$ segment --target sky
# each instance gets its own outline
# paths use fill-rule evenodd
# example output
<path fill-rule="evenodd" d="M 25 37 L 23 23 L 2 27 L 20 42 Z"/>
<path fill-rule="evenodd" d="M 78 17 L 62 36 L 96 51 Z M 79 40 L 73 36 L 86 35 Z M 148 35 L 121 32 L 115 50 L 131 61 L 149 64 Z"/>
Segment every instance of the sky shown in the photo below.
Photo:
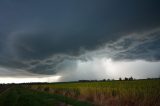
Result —
<path fill-rule="evenodd" d="M 160 0 L 53 0 L 12 0 L 1 0 L 0 3 L 0 83 L 6 83 L 37 82 L 50 82 L 86 80 L 105 79 L 117 79 L 120 77 L 133 77 L 139 79 L 160 77 L 160 11 Z"/>

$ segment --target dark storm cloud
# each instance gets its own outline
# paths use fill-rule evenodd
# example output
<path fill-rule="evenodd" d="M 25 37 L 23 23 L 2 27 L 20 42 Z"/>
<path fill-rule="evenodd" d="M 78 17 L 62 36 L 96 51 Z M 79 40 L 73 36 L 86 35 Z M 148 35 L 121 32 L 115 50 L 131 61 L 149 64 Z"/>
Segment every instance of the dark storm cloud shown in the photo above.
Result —
<path fill-rule="evenodd" d="M 147 0 L 135 0 L 131 1 L 125 0 L 105 0 L 97 1 L 99 0 L 77 1 L 73 0 L 67 1 L 63 0 L 57 1 L 43 1 L 39 0 L 35 1 L 22 1 L 18 0 L 14 1 L 8 1 L 2 0 L 0 3 L 0 66 L 5 67 L 11 67 L 17 69 L 23 69 L 33 73 L 48 74 L 55 73 L 59 70 L 58 65 L 62 63 L 67 60 L 84 60 L 91 59 L 96 53 L 91 54 L 90 51 L 97 51 L 104 55 L 107 53 L 106 55 L 117 60 L 129 59 L 131 60 L 138 59 L 142 59 L 150 61 L 154 60 L 158 61 L 160 58 L 159 54 L 160 49 L 159 44 L 160 39 L 159 30 L 154 33 L 155 39 L 150 33 L 149 35 L 145 34 L 142 37 L 139 33 L 140 38 L 144 39 L 146 35 L 150 39 L 139 40 L 135 39 L 135 35 L 131 35 L 129 34 L 135 33 L 151 31 L 156 28 L 160 27 L 160 16 L 159 11 L 160 9 L 159 4 L 160 4 L 159 0 L 153 0 L 155 1 Z M 105 45 L 107 45 L 108 51 L 101 52 L 100 48 Z M 68 66 L 72 66 L 72 61 L 64 64 L 71 64 Z M 127 36 L 128 34 L 129 38 L 124 38 Z M 61 65 L 64 67 L 66 65 Z M 118 40 L 121 39 L 122 41 Z M 90 56 L 86 55 L 89 54 Z"/>
<path fill-rule="evenodd" d="M 114 44 L 113 49 L 114 47 L 118 47 L 121 48 L 114 51 L 120 51 L 114 56 L 116 60 L 117 59 L 129 59 L 131 60 L 138 59 L 136 60 L 140 59 L 150 61 L 159 61 L 160 59 L 160 53 L 159 55 L 160 49 L 160 29 L 159 29 L 146 33 L 144 33 L 144 35 L 141 33 L 133 36 L 133 35 L 127 37 L 123 39 L 115 45 Z"/>

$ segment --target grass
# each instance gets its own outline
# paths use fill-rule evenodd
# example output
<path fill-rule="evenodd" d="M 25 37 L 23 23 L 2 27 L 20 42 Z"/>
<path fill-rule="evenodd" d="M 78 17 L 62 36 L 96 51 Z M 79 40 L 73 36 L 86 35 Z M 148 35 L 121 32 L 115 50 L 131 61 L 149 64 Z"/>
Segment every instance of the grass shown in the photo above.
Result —
<path fill-rule="evenodd" d="M 94 103 L 97 106 L 160 106 L 160 99 L 159 101 L 160 95 L 160 80 L 135 80 L 133 81 L 120 81 L 100 82 L 93 82 L 73 83 L 64 83 L 50 84 L 34 85 L 30 85 L 29 88 L 32 89 L 40 91 L 44 91 L 53 94 L 58 94 L 62 95 L 76 99 L 90 102 Z"/>
<path fill-rule="evenodd" d="M 17 86 L 15 87 L 14 87 L 4 92 L 0 95 L 0 106 L 61 106 L 63 103 L 63 106 L 68 106 L 64 104 L 70 104 L 72 106 L 91 106 L 91 104 L 85 102 L 81 102 L 74 99 L 69 98 L 62 95 L 51 94 L 45 93 L 47 92 L 43 92 L 35 91 L 31 90 Z"/>

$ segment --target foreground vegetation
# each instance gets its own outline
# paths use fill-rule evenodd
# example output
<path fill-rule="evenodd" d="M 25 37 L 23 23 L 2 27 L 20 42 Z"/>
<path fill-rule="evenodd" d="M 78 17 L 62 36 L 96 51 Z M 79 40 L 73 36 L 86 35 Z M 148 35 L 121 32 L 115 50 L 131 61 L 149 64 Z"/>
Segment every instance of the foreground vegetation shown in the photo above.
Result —
<path fill-rule="evenodd" d="M 90 82 L 78 82 L 56 83 L 41 83 L 13 84 L 1 84 L 0 87 L 0 106 L 94 106 L 92 105 L 99 106 L 160 106 L 160 80 L 158 79 L 152 79 L 150 80 L 138 80 L 116 81 Z"/>
<path fill-rule="evenodd" d="M 71 98 L 66 97 L 62 95 L 49 94 L 49 93 L 35 91 L 24 88 L 19 86 L 20 85 L 15 85 L 15 86 L 10 88 L 6 90 L 0 94 L 0 106 L 93 106 L 90 104 L 85 102 L 81 102 Z"/>
<path fill-rule="evenodd" d="M 25 85 L 25 87 L 33 90 L 40 91 L 44 91 L 53 94 L 59 94 L 76 99 L 83 101 L 86 101 L 94 103 L 94 105 L 99 106 L 160 106 L 160 80 L 136 80 L 132 81 L 117 81 L 97 82 L 85 82 L 67 83 L 47 84 L 39 84 Z"/>

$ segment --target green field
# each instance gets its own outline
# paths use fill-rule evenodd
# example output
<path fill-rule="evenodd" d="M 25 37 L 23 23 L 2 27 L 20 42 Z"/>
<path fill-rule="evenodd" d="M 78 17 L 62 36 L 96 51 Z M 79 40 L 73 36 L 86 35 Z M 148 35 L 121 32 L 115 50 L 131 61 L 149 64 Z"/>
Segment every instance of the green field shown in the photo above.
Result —
<path fill-rule="evenodd" d="M 45 93 L 47 92 L 41 92 L 35 91 L 18 86 L 13 86 L 15 87 L 10 88 L 5 91 L 1 93 L 0 98 L 0 106 L 69 106 L 67 105 L 72 106 L 92 106 L 92 105 L 86 102 L 77 101 L 77 100 L 60 95 Z"/>
<path fill-rule="evenodd" d="M 15 85 L 7 89 L 0 94 L 0 106 L 93 106 L 91 105 L 100 106 L 160 106 L 160 80 L 136 80 L 132 81 L 117 81 L 95 82 L 73 82 L 63 83 L 41 84 L 27 84 Z"/>

